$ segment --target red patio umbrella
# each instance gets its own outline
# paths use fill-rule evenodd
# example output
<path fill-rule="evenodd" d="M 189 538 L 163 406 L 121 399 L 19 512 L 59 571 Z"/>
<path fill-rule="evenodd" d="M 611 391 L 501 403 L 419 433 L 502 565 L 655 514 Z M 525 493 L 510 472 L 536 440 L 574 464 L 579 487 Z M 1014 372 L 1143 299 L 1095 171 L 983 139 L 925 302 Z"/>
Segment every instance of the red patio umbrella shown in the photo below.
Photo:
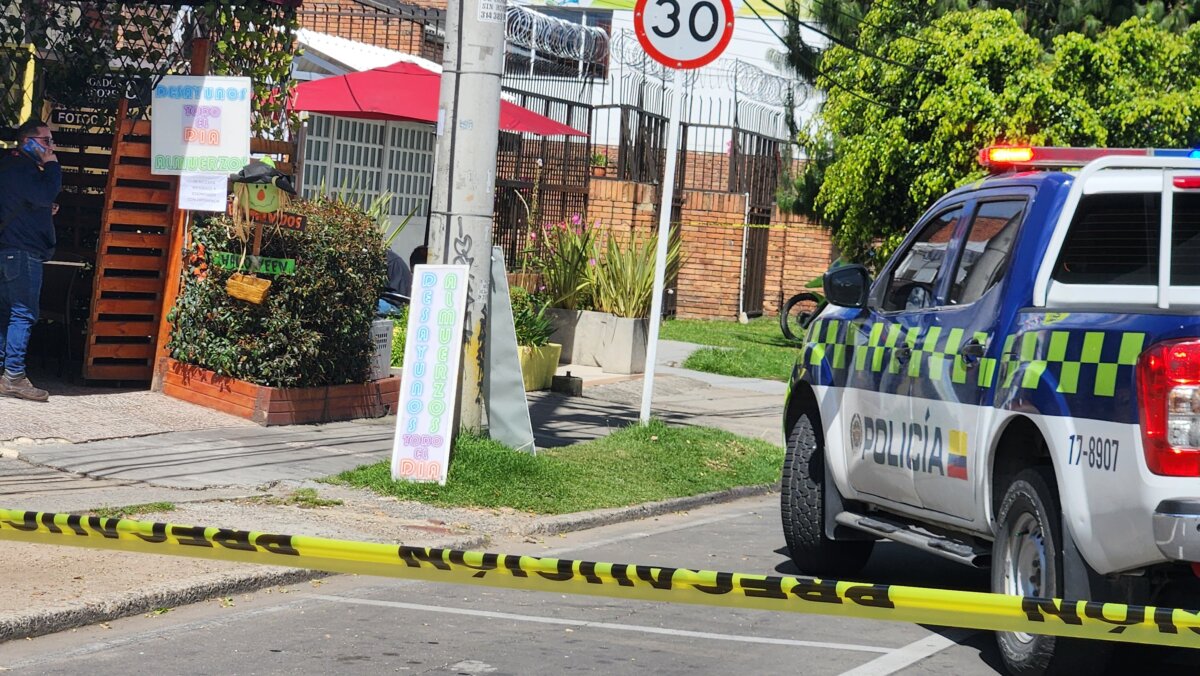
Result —
<path fill-rule="evenodd" d="M 291 109 L 327 115 L 363 119 L 412 121 L 432 124 L 436 123 L 440 89 L 440 75 L 415 64 L 402 61 L 389 66 L 301 83 L 295 89 Z M 526 132 L 546 136 L 561 135 L 586 136 L 586 133 L 507 101 L 501 100 L 499 129 L 514 132 Z"/>

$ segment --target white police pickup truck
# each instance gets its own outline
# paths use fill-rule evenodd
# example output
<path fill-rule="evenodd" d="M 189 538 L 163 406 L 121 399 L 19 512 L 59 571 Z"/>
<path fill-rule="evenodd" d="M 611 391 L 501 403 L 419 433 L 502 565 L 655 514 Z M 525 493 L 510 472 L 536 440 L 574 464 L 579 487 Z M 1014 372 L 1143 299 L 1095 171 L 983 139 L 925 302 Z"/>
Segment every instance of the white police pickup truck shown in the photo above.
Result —
<path fill-rule="evenodd" d="M 786 456 L 782 477 L 782 527 L 792 558 L 802 573 L 845 578 L 864 566 L 876 539 L 895 540 L 968 565 L 991 568 L 992 591 L 1027 596 L 1170 605 L 1196 604 L 1200 562 L 1200 160 L 1190 151 L 994 147 L 981 152 L 981 161 L 1002 173 L 945 195 L 923 216 L 873 282 L 862 266 L 839 267 L 825 275 L 828 306 L 811 325 L 792 377 L 785 412 Z M 1108 644 L 1004 632 L 998 635 L 1001 654 L 1013 674 L 1082 673 L 1103 658 Z"/>

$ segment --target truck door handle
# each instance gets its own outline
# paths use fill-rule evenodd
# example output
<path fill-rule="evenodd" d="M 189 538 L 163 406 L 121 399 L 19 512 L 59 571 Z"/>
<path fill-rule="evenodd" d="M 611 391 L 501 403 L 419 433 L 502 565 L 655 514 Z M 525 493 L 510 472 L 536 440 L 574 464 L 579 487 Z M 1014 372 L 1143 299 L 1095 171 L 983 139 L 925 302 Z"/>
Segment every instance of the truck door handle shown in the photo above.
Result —
<path fill-rule="evenodd" d="M 976 339 L 972 338 L 960 349 L 960 354 L 967 365 L 973 365 L 981 359 L 985 353 L 985 345 Z"/>

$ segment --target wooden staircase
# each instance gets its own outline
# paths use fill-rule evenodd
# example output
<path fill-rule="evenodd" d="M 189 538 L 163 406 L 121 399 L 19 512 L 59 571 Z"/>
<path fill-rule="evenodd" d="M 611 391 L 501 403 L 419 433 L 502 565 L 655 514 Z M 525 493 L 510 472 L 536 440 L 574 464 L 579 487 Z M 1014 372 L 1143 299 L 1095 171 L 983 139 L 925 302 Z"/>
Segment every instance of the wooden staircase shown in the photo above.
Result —
<path fill-rule="evenodd" d="M 93 380 L 150 381 L 153 374 L 156 346 L 163 311 L 172 229 L 176 221 L 176 177 L 153 175 L 150 170 L 150 121 L 126 119 L 122 105 L 110 161 L 103 218 L 99 235 L 89 329 L 83 371 L 83 378 Z"/>

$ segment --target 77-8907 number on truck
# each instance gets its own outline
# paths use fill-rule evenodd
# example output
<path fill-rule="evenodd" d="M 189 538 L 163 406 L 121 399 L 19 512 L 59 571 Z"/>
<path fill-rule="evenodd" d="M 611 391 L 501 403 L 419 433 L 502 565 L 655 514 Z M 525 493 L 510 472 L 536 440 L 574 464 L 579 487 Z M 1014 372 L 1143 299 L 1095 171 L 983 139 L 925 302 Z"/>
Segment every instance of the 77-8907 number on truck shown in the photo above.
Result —
<path fill-rule="evenodd" d="M 1197 603 L 1200 550 L 1200 161 L 1181 151 L 993 147 L 980 156 L 1000 174 L 946 195 L 931 207 L 873 281 L 862 266 L 839 267 L 825 274 L 825 295 L 830 304 L 811 325 L 792 378 L 784 418 L 787 447 L 782 486 L 783 527 L 790 554 L 803 573 L 849 577 L 865 563 L 877 538 L 895 540 L 965 564 L 991 569 L 992 591 L 1027 596 L 1188 606 Z M 1005 663 L 1014 674 L 1085 672 L 1105 661 L 1107 646 L 1051 637 L 1002 632 L 997 639 Z"/>
<path fill-rule="evenodd" d="M 1068 464 L 1079 466 L 1083 464 L 1090 468 L 1108 471 L 1114 471 L 1119 457 L 1119 447 L 1120 443 L 1118 439 L 1103 438 L 1076 434 L 1068 436 Z"/>

